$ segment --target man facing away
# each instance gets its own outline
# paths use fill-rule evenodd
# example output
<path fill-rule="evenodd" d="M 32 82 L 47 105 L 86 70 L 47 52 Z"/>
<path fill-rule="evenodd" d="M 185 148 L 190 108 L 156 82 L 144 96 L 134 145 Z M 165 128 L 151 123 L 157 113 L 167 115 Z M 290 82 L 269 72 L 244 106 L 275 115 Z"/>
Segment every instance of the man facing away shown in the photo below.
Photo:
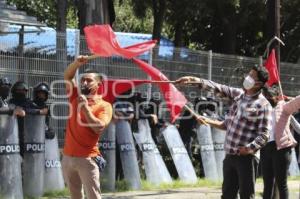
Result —
<path fill-rule="evenodd" d="M 110 104 L 102 99 L 102 96 L 97 94 L 98 89 L 103 79 L 95 71 L 86 71 L 80 79 L 79 91 L 78 93 L 78 88 L 73 78 L 77 70 L 88 61 L 87 56 L 79 56 L 76 60 L 67 67 L 64 73 L 64 78 L 69 101 L 69 109 L 70 113 L 67 123 L 65 141 L 63 153 L 62 167 L 65 179 L 70 191 L 72 199 L 83 199 L 83 189 L 86 194 L 88 199 L 101 199 L 100 182 L 100 172 L 95 160 L 100 154 L 98 147 L 98 141 L 100 136 L 112 118 L 112 108 Z"/>
<path fill-rule="evenodd" d="M 215 92 L 231 99 L 232 103 L 229 112 L 224 121 L 218 121 L 200 117 L 199 116 L 198 121 L 208 123 L 214 127 L 226 130 L 226 135 L 224 147 L 226 154 L 223 164 L 223 173 L 222 196 L 223 199 L 236 199 L 239 190 L 240 195 L 240 199 L 255 199 L 255 183 L 258 166 L 258 158 L 255 156 L 256 152 L 266 144 L 269 138 L 269 133 L 271 129 L 272 115 L 272 108 L 266 98 L 262 95 L 261 90 L 268 79 L 268 74 L 264 67 L 253 67 L 244 80 L 243 85 L 243 89 L 234 88 L 211 81 L 189 76 L 180 78 L 175 82 L 180 83 L 187 83 L 199 82 L 200 88 Z"/>

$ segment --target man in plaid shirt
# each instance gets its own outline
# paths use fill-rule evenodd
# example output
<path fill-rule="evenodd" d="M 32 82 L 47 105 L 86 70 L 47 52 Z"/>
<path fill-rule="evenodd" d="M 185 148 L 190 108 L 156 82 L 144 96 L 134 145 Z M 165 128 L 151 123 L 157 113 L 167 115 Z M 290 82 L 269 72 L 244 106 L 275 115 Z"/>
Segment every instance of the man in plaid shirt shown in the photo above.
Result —
<path fill-rule="evenodd" d="M 269 133 L 271 129 L 272 115 L 272 108 L 266 98 L 261 94 L 261 90 L 264 86 L 268 79 L 268 73 L 264 67 L 253 67 L 243 82 L 243 89 L 234 88 L 216 83 L 208 80 L 201 79 L 196 77 L 188 76 L 180 78 L 175 82 L 188 84 L 198 82 L 201 89 L 215 92 L 229 98 L 232 102 L 229 112 L 224 121 L 217 121 L 202 117 L 198 118 L 199 122 L 205 122 L 214 127 L 226 130 L 225 146 L 224 144 L 226 155 L 223 164 L 223 172 L 224 178 L 222 188 L 222 199 L 235 199 L 239 190 L 241 199 L 255 199 L 255 183 L 259 159 L 255 156 L 257 151 L 265 145 L 269 138 Z"/>

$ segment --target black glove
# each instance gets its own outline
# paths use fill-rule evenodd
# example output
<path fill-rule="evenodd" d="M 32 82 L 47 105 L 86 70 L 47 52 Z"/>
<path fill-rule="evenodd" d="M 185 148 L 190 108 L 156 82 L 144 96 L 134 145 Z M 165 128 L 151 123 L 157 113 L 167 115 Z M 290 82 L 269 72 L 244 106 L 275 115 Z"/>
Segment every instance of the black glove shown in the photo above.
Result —
<path fill-rule="evenodd" d="M 53 139 L 55 136 L 55 131 L 54 133 L 53 129 L 49 128 L 50 129 L 46 130 L 45 134 L 45 138 L 48 139 Z"/>

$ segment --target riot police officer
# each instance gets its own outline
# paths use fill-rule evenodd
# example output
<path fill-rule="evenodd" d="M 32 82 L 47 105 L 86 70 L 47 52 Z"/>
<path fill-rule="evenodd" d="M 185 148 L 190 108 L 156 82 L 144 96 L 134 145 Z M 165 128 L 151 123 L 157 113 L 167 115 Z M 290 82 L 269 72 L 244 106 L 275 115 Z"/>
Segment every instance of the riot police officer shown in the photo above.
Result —
<path fill-rule="evenodd" d="M 23 81 L 18 81 L 14 83 L 11 89 L 12 98 L 9 101 L 9 105 L 13 105 L 17 107 L 22 107 L 24 110 L 26 115 L 27 114 L 41 114 L 41 110 L 34 107 L 33 103 L 28 97 L 27 99 L 28 85 Z M 19 138 L 20 148 L 20 152 L 21 156 L 23 156 L 24 148 L 24 118 L 22 117 L 18 117 Z"/>
<path fill-rule="evenodd" d="M 46 126 L 46 139 L 53 139 L 55 135 L 54 131 L 49 127 L 50 114 L 48 106 L 46 102 L 47 102 L 50 91 L 50 89 L 47 83 L 43 82 L 39 83 L 33 88 L 33 108 L 39 109 L 41 115 L 46 115 L 46 122 L 45 120 Z"/>
<path fill-rule="evenodd" d="M 11 82 L 9 78 L 5 77 L 1 78 L 0 79 L 0 114 L 13 114 L 24 117 L 25 115 L 25 113 L 22 108 L 18 107 L 9 107 L 8 104 L 7 98 L 9 95 L 10 90 L 11 86 Z"/>

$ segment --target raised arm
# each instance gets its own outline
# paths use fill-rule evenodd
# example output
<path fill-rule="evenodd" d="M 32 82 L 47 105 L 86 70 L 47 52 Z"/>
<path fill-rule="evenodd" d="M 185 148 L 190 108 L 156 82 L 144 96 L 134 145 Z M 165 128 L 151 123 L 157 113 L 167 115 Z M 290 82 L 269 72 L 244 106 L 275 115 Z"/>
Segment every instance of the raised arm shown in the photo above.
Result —
<path fill-rule="evenodd" d="M 75 81 L 73 79 L 75 75 L 78 68 L 84 64 L 87 63 L 88 59 L 86 58 L 89 56 L 85 56 L 79 55 L 76 60 L 70 64 L 68 66 L 65 70 L 64 73 L 64 78 L 67 91 L 71 91 L 75 85 Z"/>
<path fill-rule="evenodd" d="M 216 94 L 219 93 L 226 97 L 228 97 L 232 99 L 238 96 L 243 93 L 243 90 L 238 88 L 235 88 L 220 84 L 217 83 L 209 80 L 207 80 L 192 76 L 185 76 L 176 80 L 175 83 L 180 84 L 199 84 L 199 88 L 205 90 L 216 93 Z"/>
<path fill-rule="evenodd" d="M 296 97 L 285 104 L 284 103 L 283 110 L 284 112 L 290 115 L 296 112 L 300 109 L 300 95 Z"/>

